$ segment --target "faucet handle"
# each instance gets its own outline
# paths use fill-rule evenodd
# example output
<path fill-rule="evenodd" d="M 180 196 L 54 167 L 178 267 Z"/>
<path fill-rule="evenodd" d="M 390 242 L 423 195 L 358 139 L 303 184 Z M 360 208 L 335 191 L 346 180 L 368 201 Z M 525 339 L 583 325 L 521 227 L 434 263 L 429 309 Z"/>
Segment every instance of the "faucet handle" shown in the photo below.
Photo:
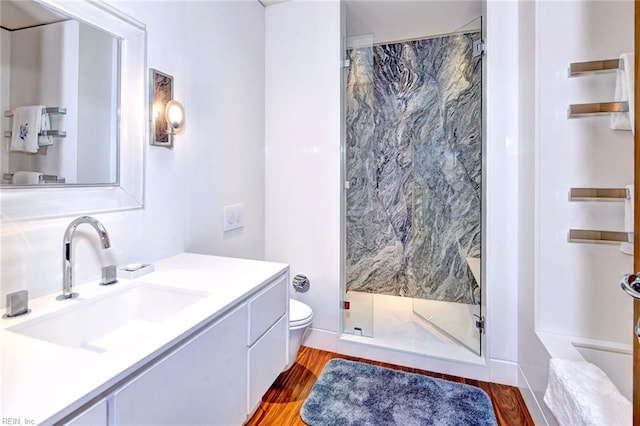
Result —
<path fill-rule="evenodd" d="M 117 270 L 116 265 L 109 265 L 102 268 L 102 277 L 100 285 L 109 285 L 114 284 L 118 282 L 117 277 Z"/>
<path fill-rule="evenodd" d="M 28 309 L 28 290 L 22 290 L 14 293 L 7 294 L 6 299 L 7 311 L 3 318 L 8 318 L 15 317 L 29 313 L 31 309 Z"/>

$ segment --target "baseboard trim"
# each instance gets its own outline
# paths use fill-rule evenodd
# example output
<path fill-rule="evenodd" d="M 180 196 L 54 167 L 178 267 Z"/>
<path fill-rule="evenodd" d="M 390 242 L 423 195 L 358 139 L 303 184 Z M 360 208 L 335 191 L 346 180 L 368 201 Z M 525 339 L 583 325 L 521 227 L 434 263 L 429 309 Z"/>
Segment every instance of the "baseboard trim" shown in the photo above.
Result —
<path fill-rule="evenodd" d="M 490 359 L 490 381 L 493 382 L 517 387 L 518 383 L 518 366 L 515 362 L 496 359 Z"/>
<path fill-rule="evenodd" d="M 536 425 L 558 426 L 556 419 L 547 407 L 543 400 L 544 391 L 536 388 L 540 386 L 540 375 L 544 373 L 537 371 L 530 371 L 530 375 L 526 374 L 522 364 L 518 369 L 519 388 L 528 409 Z M 535 382 L 532 382 L 532 378 Z M 532 386 L 532 383 L 536 384 Z"/>

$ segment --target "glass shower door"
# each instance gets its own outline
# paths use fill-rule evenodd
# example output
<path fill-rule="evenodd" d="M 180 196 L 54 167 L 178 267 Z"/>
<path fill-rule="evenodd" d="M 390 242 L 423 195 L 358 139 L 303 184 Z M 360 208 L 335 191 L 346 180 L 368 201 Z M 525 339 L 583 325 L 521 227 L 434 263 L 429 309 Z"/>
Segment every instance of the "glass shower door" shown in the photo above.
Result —
<path fill-rule="evenodd" d="M 346 38 L 346 52 L 347 64 L 344 73 L 345 94 L 344 98 L 345 120 L 344 174 L 345 178 L 344 198 L 345 218 L 344 240 L 345 269 L 343 301 L 343 332 L 360 336 L 373 337 L 374 294 L 372 285 L 375 273 L 368 256 L 372 247 L 376 245 L 376 220 L 374 208 L 375 196 L 372 185 L 375 179 L 374 118 L 375 102 L 373 80 L 373 33 Z"/>
<path fill-rule="evenodd" d="M 482 166 L 482 57 L 477 46 L 482 38 L 481 17 L 454 33 L 424 42 L 435 44 L 451 53 L 441 63 L 433 62 L 428 72 L 437 76 L 438 95 L 434 103 L 437 107 L 425 119 L 434 123 L 427 126 L 433 130 L 414 147 L 413 234 L 417 246 L 412 257 L 413 272 L 419 284 L 413 300 L 413 312 L 478 355 L 481 351 L 481 329 L 483 325 L 481 306 Z"/>

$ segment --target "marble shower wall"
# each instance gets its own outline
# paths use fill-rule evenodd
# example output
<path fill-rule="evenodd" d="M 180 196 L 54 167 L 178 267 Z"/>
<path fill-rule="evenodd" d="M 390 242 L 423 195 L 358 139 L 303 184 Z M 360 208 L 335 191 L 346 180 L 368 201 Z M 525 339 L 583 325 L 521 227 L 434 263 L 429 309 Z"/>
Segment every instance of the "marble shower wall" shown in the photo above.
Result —
<path fill-rule="evenodd" d="M 479 303 L 477 285 L 464 258 L 480 256 L 481 222 L 481 57 L 472 58 L 472 44 L 479 32 L 428 39 L 353 49 L 348 52 L 351 62 L 347 80 L 346 99 L 346 173 L 349 183 L 346 198 L 346 289 L 350 290 L 465 303 Z"/>

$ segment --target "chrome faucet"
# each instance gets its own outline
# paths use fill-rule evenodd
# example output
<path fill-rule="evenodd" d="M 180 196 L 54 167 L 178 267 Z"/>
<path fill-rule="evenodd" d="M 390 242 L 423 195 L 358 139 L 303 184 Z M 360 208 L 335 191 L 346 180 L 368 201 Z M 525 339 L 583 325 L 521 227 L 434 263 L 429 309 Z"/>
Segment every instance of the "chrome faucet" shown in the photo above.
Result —
<path fill-rule="evenodd" d="M 79 293 L 73 293 L 72 289 L 73 283 L 72 260 L 71 261 L 72 251 L 72 240 L 77 227 L 81 224 L 86 223 L 92 226 L 97 232 L 100 238 L 101 244 L 103 249 L 108 249 L 111 245 L 110 240 L 107 232 L 104 226 L 95 218 L 88 216 L 83 216 L 75 219 L 69 224 L 65 232 L 63 240 L 63 293 L 55 298 L 58 300 L 64 300 L 77 297 Z"/>

